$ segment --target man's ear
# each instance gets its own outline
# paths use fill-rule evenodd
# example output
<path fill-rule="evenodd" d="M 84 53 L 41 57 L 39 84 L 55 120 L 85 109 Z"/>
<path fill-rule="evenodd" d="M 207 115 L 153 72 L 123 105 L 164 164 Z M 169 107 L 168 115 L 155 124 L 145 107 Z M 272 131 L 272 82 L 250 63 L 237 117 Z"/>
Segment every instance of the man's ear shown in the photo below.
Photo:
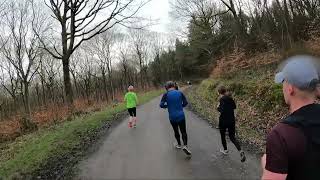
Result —
<path fill-rule="evenodd" d="M 291 96 L 295 95 L 297 90 L 296 87 L 295 87 L 290 84 L 288 86 L 288 91 L 290 96 Z"/>

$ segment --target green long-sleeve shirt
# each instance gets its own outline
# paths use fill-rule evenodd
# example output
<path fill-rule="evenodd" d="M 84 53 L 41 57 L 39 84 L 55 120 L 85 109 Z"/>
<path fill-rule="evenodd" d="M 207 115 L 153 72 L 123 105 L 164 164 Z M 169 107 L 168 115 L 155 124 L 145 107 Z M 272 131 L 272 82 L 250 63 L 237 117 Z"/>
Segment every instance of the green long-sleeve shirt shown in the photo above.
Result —
<path fill-rule="evenodd" d="M 138 103 L 138 99 L 136 93 L 132 92 L 129 92 L 125 94 L 125 98 L 124 99 L 126 102 L 126 107 L 128 108 L 132 108 L 136 107 Z"/>

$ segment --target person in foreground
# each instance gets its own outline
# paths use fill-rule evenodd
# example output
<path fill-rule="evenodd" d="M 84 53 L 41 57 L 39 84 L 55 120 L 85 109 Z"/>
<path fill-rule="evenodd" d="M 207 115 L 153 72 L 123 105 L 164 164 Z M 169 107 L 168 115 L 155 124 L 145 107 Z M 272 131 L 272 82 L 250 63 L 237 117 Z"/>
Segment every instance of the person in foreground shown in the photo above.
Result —
<path fill-rule="evenodd" d="M 175 89 L 175 83 L 171 81 L 170 81 L 166 83 L 166 87 L 167 91 L 163 96 L 160 103 L 160 107 L 162 108 L 166 108 L 168 109 L 170 122 L 174 131 L 174 133 L 177 143 L 175 146 L 178 149 L 182 149 L 186 154 L 190 156 L 191 155 L 191 151 L 187 148 L 188 138 L 186 130 L 186 124 L 185 115 L 183 109 L 185 107 L 188 105 L 186 98 L 182 92 Z M 181 133 L 184 146 L 182 148 L 181 144 L 180 135 L 180 131 Z"/>
<path fill-rule="evenodd" d="M 320 104 L 318 103 L 320 103 L 320 82 L 319 82 L 316 88 L 316 98 L 317 96 L 316 103 Z"/>
<path fill-rule="evenodd" d="M 134 87 L 132 86 L 130 86 L 128 87 L 128 91 L 125 95 L 124 99 L 126 103 L 126 106 L 128 110 L 130 116 L 128 124 L 129 128 L 133 128 L 132 127 L 136 128 L 137 121 L 136 112 L 136 107 L 138 103 L 138 99 L 136 93 L 134 91 Z"/>
<path fill-rule="evenodd" d="M 222 149 L 219 151 L 226 155 L 228 154 L 227 144 L 226 139 L 226 131 L 228 130 L 229 137 L 231 141 L 236 147 L 239 152 L 240 152 L 241 162 L 245 162 L 246 158 L 244 151 L 241 150 L 241 147 L 238 140 L 236 139 L 235 134 L 235 119 L 234 110 L 236 109 L 236 105 L 232 97 L 231 98 L 231 94 L 224 86 L 220 86 L 218 89 L 218 94 L 219 92 L 220 98 L 219 103 L 217 109 L 220 113 L 219 122 L 219 127 L 222 143 L 224 149 Z"/>
<path fill-rule="evenodd" d="M 314 64 L 316 62 L 314 57 L 308 56 L 295 56 L 290 58 L 289 58 L 282 70 L 277 74 L 276 73 L 275 82 L 278 83 L 283 84 L 283 93 L 286 104 L 289 106 L 290 114 L 271 130 L 267 138 L 266 153 L 262 158 L 262 165 L 263 171 L 262 180 L 319 180 L 320 178 L 320 105 L 316 104 L 315 102 L 317 94 L 316 89 L 319 79 L 317 70 Z"/>

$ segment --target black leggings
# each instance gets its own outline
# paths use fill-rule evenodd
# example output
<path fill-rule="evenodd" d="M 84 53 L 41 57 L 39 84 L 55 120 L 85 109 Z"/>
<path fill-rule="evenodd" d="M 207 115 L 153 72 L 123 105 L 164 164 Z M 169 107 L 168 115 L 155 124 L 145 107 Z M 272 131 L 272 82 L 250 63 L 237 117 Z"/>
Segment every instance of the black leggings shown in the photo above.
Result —
<path fill-rule="evenodd" d="M 187 145 L 188 137 L 187 138 L 186 128 L 186 124 L 185 120 L 183 120 L 179 122 L 174 122 L 170 121 L 174 131 L 175 137 L 177 141 L 178 145 L 181 145 L 180 135 L 179 130 L 179 128 L 182 136 L 182 138 L 184 145 Z"/>
<path fill-rule="evenodd" d="M 226 134 L 227 128 L 228 130 L 229 137 L 231 141 L 236 147 L 238 151 L 241 151 L 241 147 L 238 141 L 235 136 L 235 126 L 232 126 L 228 127 L 220 127 L 219 130 L 220 128 L 221 139 L 224 150 L 227 150 Z"/>

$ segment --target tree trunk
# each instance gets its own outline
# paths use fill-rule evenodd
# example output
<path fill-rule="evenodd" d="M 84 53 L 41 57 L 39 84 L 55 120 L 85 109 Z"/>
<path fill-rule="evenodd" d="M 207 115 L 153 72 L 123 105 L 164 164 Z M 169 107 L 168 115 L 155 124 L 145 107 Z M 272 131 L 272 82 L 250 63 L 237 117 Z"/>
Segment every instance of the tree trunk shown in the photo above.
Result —
<path fill-rule="evenodd" d="M 112 102 L 115 98 L 115 90 L 113 81 L 111 72 L 108 72 L 109 84 L 109 86 L 111 94 Z"/>
<path fill-rule="evenodd" d="M 45 88 L 45 82 L 43 78 L 41 78 L 41 83 L 42 93 L 43 103 L 46 107 L 47 104 L 46 99 L 47 98 Z"/>
<path fill-rule="evenodd" d="M 147 70 L 147 67 L 144 68 L 145 84 L 146 88 L 148 88 L 152 85 L 150 85 L 150 81 Z"/>
<path fill-rule="evenodd" d="M 91 79 L 89 74 L 87 77 L 86 76 L 84 80 L 85 86 L 85 92 L 87 100 L 87 103 L 90 104 L 91 104 L 91 95 L 90 97 L 91 93 L 90 90 L 91 92 L 91 81 L 90 83 Z"/>
<path fill-rule="evenodd" d="M 283 47 L 281 47 L 286 49 L 292 47 L 291 39 L 291 35 L 289 31 L 289 22 L 290 24 L 289 14 L 288 12 L 286 0 L 284 0 L 284 7 L 282 8 L 279 0 L 276 0 L 277 5 L 281 12 L 281 14 L 283 18 L 282 26 L 284 26 L 284 28 L 282 28 L 282 38 L 284 41 Z M 286 32 L 283 32 L 284 31 Z"/>
<path fill-rule="evenodd" d="M 37 102 L 38 106 L 41 106 L 41 101 L 40 92 L 40 88 L 38 83 L 36 83 L 35 90 L 36 90 L 37 98 Z"/>
<path fill-rule="evenodd" d="M 142 57 L 140 56 L 142 56 L 140 52 L 138 51 L 139 64 L 140 68 L 140 80 L 141 88 L 144 89 L 143 76 L 143 71 L 144 73 L 143 66 Z"/>
<path fill-rule="evenodd" d="M 140 70 L 140 80 L 141 88 L 144 89 L 143 76 L 143 71 L 141 67 Z"/>
<path fill-rule="evenodd" d="M 24 91 L 23 93 L 24 107 L 24 118 L 23 116 L 21 120 L 20 118 L 20 123 L 22 132 L 27 132 L 32 131 L 36 129 L 38 129 L 37 128 L 36 124 L 31 121 L 31 112 L 30 108 L 29 93 L 29 82 L 26 81 L 26 79 L 23 83 L 23 87 Z"/>
<path fill-rule="evenodd" d="M 63 74 L 64 80 L 65 94 L 67 103 L 69 110 L 68 108 L 69 113 L 72 113 L 74 109 L 73 100 L 73 94 L 71 80 L 70 75 L 69 58 L 63 57 L 62 61 L 63 65 Z"/>
<path fill-rule="evenodd" d="M 73 78 L 73 82 L 75 87 L 75 93 L 73 95 L 77 97 L 78 97 L 80 92 L 78 83 L 76 77 L 75 73 L 73 72 L 75 71 L 70 71 L 71 74 Z"/>
<path fill-rule="evenodd" d="M 127 73 L 127 68 L 128 67 L 124 66 L 124 75 L 123 86 L 123 90 L 127 90 L 126 89 L 128 85 L 128 83 L 127 76 L 128 78 Z"/>
<path fill-rule="evenodd" d="M 24 106 L 25 110 L 25 114 L 29 119 L 31 115 L 30 105 L 29 98 L 29 86 L 28 82 L 25 82 L 24 85 L 24 93 L 25 107 Z"/>
<path fill-rule="evenodd" d="M 103 88 L 105 99 L 106 100 L 110 99 L 108 97 L 107 80 L 106 73 L 104 68 L 102 68 L 102 72 L 103 84 Z"/>

